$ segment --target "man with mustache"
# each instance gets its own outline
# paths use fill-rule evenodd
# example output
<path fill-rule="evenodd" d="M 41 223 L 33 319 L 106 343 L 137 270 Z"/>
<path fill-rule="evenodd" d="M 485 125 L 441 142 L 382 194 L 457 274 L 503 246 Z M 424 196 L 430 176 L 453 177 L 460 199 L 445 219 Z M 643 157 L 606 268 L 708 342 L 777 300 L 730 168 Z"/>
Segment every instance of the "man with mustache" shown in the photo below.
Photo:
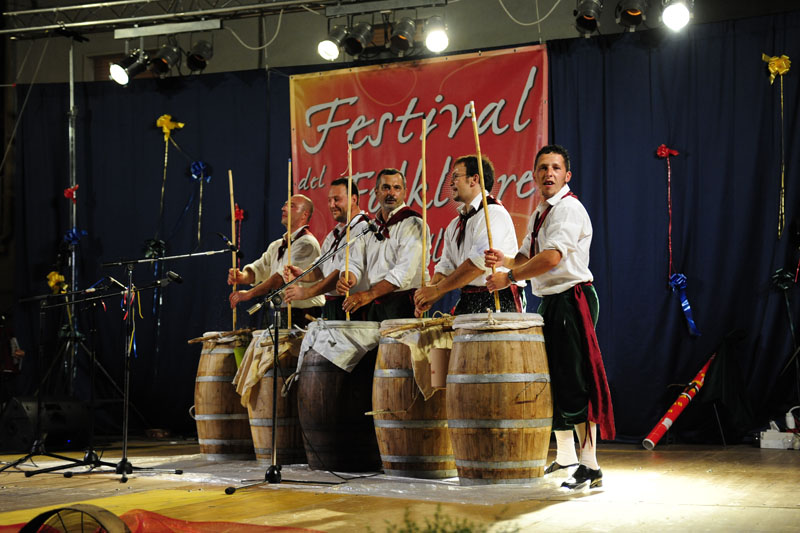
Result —
<path fill-rule="evenodd" d="M 340 178 L 332 181 L 328 195 L 328 205 L 332 216 L 337 224 L 327 235 L 322 244 L 322 254 L 324 255 L 335 249 L 340 249 L 333 256 L 307 275 L 306 281 L 316 282 L 308 287 L 298 283 L 286 289 L 286 301 L 291 302 L 303 300 L 324 294 L 325 302 L 322 312 L 322 317 L 328 320 L 346 320 L 346 315 L 342 308 L 344 297 L 336 293 L 336 285 L 339 278 L 339 272 L 345 268 L 348 196 L 347 191 L 348 179 Z M 359 195 L 358 186 L 353 182 L 350 193 L 351 213 L 355 214 L 351 218 L 350 227 L 351 239 L 350 256 L 364 256 L 363 249 L 369 236 L 355 238 L 363 233 L 370 219 L 367 213 L 359 209 Z M 287 266 L 283 276 L 289 281 L 304 271 L 296 266 Z M 355 293 L 369 289 L 366 278 L 352 288 Z M 357 320 L 365 320 L 364 316 L 352 316 Z"/>
<path fill-rule="evenodd" d="M 406 194 L 406 178 L 399 169 L 387 168 L 380 171 L 376 179 L 375 194 L 380 206 L 376 221 L 378 225 L 378 233 L 369 237 L 362 255 L 356 254 L 351 258 L 349 278 L 346 282 L 342 272 L 336 290 L 342 295 L 366 277 L 368 290 L 351 293 L 343 303 L 343 310 L 352 313 L 368 304 L 367 320 L 374 321 L 401 318 L 414 318 L 413 290 L 420 286 L 422 273 L 422 232 L 426 231 L 428 247 L 430 247 L 430 233 L 428 228 L 423 226 L 420 214 L 410 209 L 404 202 Z"/>
<path fill-rule="evenodd" d="M 289 263 L 288 240 L 291 233 L 291 263 L 304 270 L 314 263 L 320 255 L 320 245 L 308 228 L 308 223 L 313 213 L 313 204 L 309 198 L 300 194 L 291 196 L 291 206 L 283 205 L 281 223 L 287 227 L 288 209 L 292 211 L 292 227 L 279 239 L 273 241 L 259 259 L 245 266 L 243 270 L 229 269 L 228 284 L 255 284 L 251 289 L 232 292 L 229 298 L 231 308 L 235 308 L 238 303 L 266 295 L 284 284 L 283 272 L 285 266 Z M 293 324 L 302 327 L 308 324 L 308 320 L 304 315 L 319 316 L 321 307 L 324 303 L 324 297 L 317 296 L 293 302 L 292 307 L 303 311 L 293 314 Z M 284 327 L 287 323 L 286 301 L 284 300 L 281 311 L 281 321 Z"/>
<path fill-rule="evenodd" d="M 591 222 L 585 209 L 567 184 L 571 178 L 569 153 L 560 145 L 549 145 L 542 148 L 535 157 L 534 180 L 543 200 L 533 213 L 528 226 L 528 232 L 518 254 L 512 258 L 495 249 L 488 250 L 485 255 L 487 265 L 505 266 L 510 270 L 487 277 L 487 288 L 498 291 L 516 280 L 531 279 L 533 293 L 542 298 L 539 310 L 544 320 L 543 329 L 553 395 L 553 427 L 557 442 L 557 457 L 544 472 L 547 474 L 579 464 L 571 478 L 561 484 L 566 489 L 594 488 L 602 486 L 602 473 L 596 458 L 597 425 L 603 439 L 612 440 L 615 434 L 613 410 L 605 372 L 594 328 L 599 312 L 597 295 L 592 285 L 593 277 L 588 267 L 592 232 Z M 573 429 L 577 433 L 581 448 L 580 461 L 575 452 Z"/>
<path fill-rule="evenodd" d="M 415 313 L 419 316 L 450 290 L 460 289 L 460 297 L 455 309 L 455 315 L 485 312 L 487 308 L 495 309 L 494 294 L 487 290 L 484 278 L 492 269 L 485 266 L 484 253 L 489 247 L 486 219 L 483 206 L 478 160 L 476 155 L 465 155 L 455 160 L 450 177 L 454 200 L 463 204 L 458 210 L 459 215 L 450 222 L 445 231 L 441 259 L 435 268 L 431 285 L 418 289 L 415 293 Z M 515 256 L 518 249 L 513 222 L 507 210 L 491 196 L 487 196 L 487 201 L 493 244 L 507 256 Z M 525 282 L 520 282 L 500 291 L 499 296 L 501 311 L 510 312 L 521 312 L 523 307 L 520 294 Z M 490 191 L 494 182 L 494 169 L 490 160 L 483 155 L 482 161 L 485 190 Z"/>

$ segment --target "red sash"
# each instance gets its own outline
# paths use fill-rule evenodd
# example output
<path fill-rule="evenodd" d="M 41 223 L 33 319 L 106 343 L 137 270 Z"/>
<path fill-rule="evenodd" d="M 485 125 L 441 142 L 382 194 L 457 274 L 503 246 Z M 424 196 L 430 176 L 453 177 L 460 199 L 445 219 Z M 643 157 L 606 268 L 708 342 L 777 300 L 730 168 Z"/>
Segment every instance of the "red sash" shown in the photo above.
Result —
<path fill-rule="evenodd" d="M 596 423 L 600 431 L 601 438 L 605 440 L 613 440 L 615 436 L 615 426 L 611 396 L 599 346 L 589 306 L 583 291 L 583 286 L 592 284 L 585 283 L 576 285 L 573 289 L 581 317 L 584 334 L 587 340 L 590 370 L 592 375 L 593 390 L 589 394 L 588 418 L 590 422 Z"/>

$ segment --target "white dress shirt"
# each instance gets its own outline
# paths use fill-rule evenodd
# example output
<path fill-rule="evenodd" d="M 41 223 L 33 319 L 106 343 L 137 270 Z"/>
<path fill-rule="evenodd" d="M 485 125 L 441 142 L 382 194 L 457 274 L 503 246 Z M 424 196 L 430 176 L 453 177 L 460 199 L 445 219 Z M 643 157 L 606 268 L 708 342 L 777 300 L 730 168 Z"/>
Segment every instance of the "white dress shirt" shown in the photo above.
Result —
<path fill-rule="evenodd" d="M 474 213 L 467 221 L 464 233 L 464 239 L 460 247 L 457 242 L 459 217 L 455 217 L 448 225 L 445 231 L 443 249 L 441 258 L 434 271 L 446 275 L 450 274 L 463 263 L 468 260 L 478 268 L 483 269 L 483 273 L 470 282 L 468 286 L 485 286 L 485 277 L 493 271 L 485 266 L 484 252 L 489 248 L 488 236 L 486 228 L 485 215 L 482 210 Z M 511 216 L 503 206 L 498 204 L 489 204 L 488 208 L 493 248 L 501 250 L 507 258 L 516 256 L 518 249 L 514 225 Z M 459 213 L 465 214 L 469 211 L 476 210 L 482 205 L 482 197 L 479 193 L 469 204 L 462 205 L 459 209 Z M 496 271 L 507 271 L 506 267 L 498 267 Z M 517 284 L 523 287 L 526 282 L 522 281 Z"/>
<path fill-rule="evenodd" d="M 288 264 L 289 255 L 286 250 L 279 260 L 278 255 L 279 249 L 287 234 L 285 233 L 282 238 L 273 241 L 259 259 L 245 266 L 244 271 L 250 270 L 255 276 L 254 285 L 262 283 L 276 273 L 282 276 L 284 267 Z M 291 254 L 292 264 L 304 270 L 314 263 L 320 255 L 320 247 L 316 238 L 310 233 L 297 237 L 307 226 L 303 226 L 294 232 L 291 243 Z M 298 308 L 305 308 L 321 306 L 324 304 L 324 296 L 320 295 L 308 299 L 292 302 L 292 306 Z M 297 284 L 307 287 L 314 283 L 301 281 Z M 284 301 L 283 307 L 287 306 Z"/>
<path fill-rule="evenodd" d="M 537 214 L 541 218 L 548 207 L 552 207 L 541 227 L 537 237 L 538 251 L 551 249 L 559 251 L 562 256 L 561 261 L 552 270 L 531 279 L 532 291 L 537 297 L 561 293 L 580 283 L 593 281 L 593 276 L 588 267 L 592 234 L 592 226 L 588 213 L 578 199 L 567 195 L 570 191 L 566 183 L 561 190 L 551 198 L 541 202 L 530 218 L 526 236 L 519 251 L 529 257 L 533 256 L 531 239 Z"/>
<path fill-rule="evenodd" d="M 389 237 L 379 241 L 375 235 L 367 236 L 364 249 L 360 254 L 351 256 L 350 271 L 354 273 L 359 281 L 366 279 L 370 288 L 383 279 L 396 287 L 396 292 L 419 288 L 421 283 L 422 265 L 422 218 L 417 216 L 412 216 L 388 227 Z M 429 258 L 431 241 L 429 228 L 426 227 L 428 254 Z M 389 214 L 389 218 L 405 206 L 404 202 Z M 430 277 L 426 267 L 425 272 L 426 283 Z"/>
<path fill-rule="evenodd" d="M 322 253 L 326 254 L 331 250 L 336 238 L 334 231 L 339 231 L 339 249 L 332 258 L 324 262 L 320 267 L 324 278 L 336 270 L 341 272 L 345 271 L 346 253 L 346 225 L 339 222 L 334 229 L 327 235 L 322 245 Z M 366 212 L 362 211 L 353 217 L 350 224 L 350 263 L 356 255 L 363 257 L 364 253 L 363 249 L 367 240 L 373 236 L 369 234 L 360 237 L 367 227 L 368 223 L 364 218 L 369 216 Z M 360 292 L 369 289 L 368 280 L 359 278 L 358 282 L 349 292 Z M 339 295 L 335 289 L 327 293 L 327 295 L 338 297 Z"/>

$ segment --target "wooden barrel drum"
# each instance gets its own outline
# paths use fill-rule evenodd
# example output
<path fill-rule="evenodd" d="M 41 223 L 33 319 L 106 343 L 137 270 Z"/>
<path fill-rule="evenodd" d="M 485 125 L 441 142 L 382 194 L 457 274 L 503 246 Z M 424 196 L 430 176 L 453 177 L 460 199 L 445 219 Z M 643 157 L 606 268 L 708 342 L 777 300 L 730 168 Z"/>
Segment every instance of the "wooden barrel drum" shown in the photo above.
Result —
<path fill-rule="evenodd" d="M 464 315 L 456 318 L 454 325 L 455 331 L 447 380 L 447 402 L 448 424 L 461 485 L 530 483 L 542 477 L 546 463 L 552 419 L 552 401 L 549 373 L 542 329 L 543 322 L 539 314 L 501 313 L 490 316 L 486 314 Z M 511 328 L 524 325 L 523 330 Z"/>
<path fill-rule="evenodd" d="M 195 386 L 195 416 L 200 450 L 205 458 L 212 461 L 238 459 L 250 459 L 253 455 L 253 442 L 251 437 L 247 411 L 241 404 L 232 382 L 237 370 L 234 353 L 234 347 L 247 345 L 250 340 L 249 336 L 238 335 L 218 338 L 204 342 L 198 367 Z"/>
<path fill-rule="evenodd" d="M 352 371 L 348 373 L 332 363 L 319 352 L 338 348 L 323 344 L 305 353 L 301 366 L 297 392 L 300 421 L 309 467 L 316 470 L 326 470 L 346 472 L 363 472 L 379 470 L 380 460 L 372 419 L 364 414 L 371 411 L 372 376 L 377 353 L 377 347 L 365 354 Z M 378 328 L 378 322 L 336 321 L 324 321 L 327 328 Z"/>
<path fill-rule="evenodd" d="M 433 479 L 455 477 L 457 472 L 447 427 L 446 394 L 444 390 L 437 391 L 426 401 L 415 381 L 412 366 L 411 354 L 408 346 L 389 336 L 381 336 L 374 374 L 372 397 L 374 423 L 383 469 L 386 474 L 416 478 Z M 382 329 L 422 322 L 415 319 L 384 320 L 381 324 Z"/>
<path fill-rule="evenodd" d="M 273 425 L 273 385 L 276 368 L 272 366 L 253 388 L 250 394 L 247 407 L 251 432 L 257 460 L 261 464 L 272 464 L 273 427 L 277 427 L 276 442 L 276 461 L 280 465 L 306 463 L 306 458 L 299 420 L 297 402 L 297 387 L 290 387 L 287 395 L 283 396 L 281 392 L 287 379 L 296 370 L 298 350 L 303 337 L 294 338 L 289 341 L 287 335 L 282 335 L 281 342 L 293 342 L 293 349 L 280 359 L 277 371 L 277 403 L 276 420 Z M 259 329 L 253 333 L 252 349 L 260 351 L 275 349 L 269 334 L 263 338 Z"/>

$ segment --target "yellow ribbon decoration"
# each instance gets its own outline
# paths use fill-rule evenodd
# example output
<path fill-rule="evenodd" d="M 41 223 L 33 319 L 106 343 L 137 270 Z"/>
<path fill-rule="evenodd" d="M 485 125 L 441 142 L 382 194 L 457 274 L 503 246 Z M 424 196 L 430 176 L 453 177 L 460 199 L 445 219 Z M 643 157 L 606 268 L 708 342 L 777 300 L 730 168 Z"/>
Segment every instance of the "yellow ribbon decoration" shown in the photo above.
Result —
<path fill-rule="evenodd" d="M 789 71 L 791 64 L 790 58 L 784 54 L 779 57 L 773 55 L 772 57 L 762 53 L 762 60 L 768 63 L 768 67 L 770 74 L 770 83 L 773 84 L 775 77 L 778 75 L 782 76 Z"/>
<path fill-rule="evenodd" d="M 164 138 L 165 142 L 170 139 L 171 131 L 174 129 L 184 128 L 184 123 L 172 121 L 172 117 L 168 114 L 164 114 L 157 119 L 156 126 L 161 127 L 164 134 Z"/>
<path fill-rule="evenodd" d="M 56 271 L 52 271 L 47 275 L 48 285 L 54 294 L 58 294 L 66 292 L 66 287 L 65 280 L 64 276 Z"/>
<path fill-rule="evenodd" d="M 785 55 L 778 56 L 768 56 L 762 53 L 762 60 L 768 63 L 770 75 L 770 83 L 772 85 L 776 76 L 780 75 L 781 130 L 781 175 L 779 205 L 778 237 L 780 240 L 785 224 L 785 153 L 784 130 L 784 105 L 783 82 L 783 76 L 789 72 L 791 63 L 789 57 Z"/>

